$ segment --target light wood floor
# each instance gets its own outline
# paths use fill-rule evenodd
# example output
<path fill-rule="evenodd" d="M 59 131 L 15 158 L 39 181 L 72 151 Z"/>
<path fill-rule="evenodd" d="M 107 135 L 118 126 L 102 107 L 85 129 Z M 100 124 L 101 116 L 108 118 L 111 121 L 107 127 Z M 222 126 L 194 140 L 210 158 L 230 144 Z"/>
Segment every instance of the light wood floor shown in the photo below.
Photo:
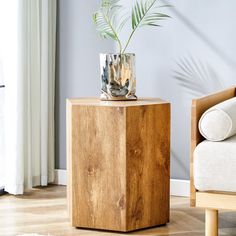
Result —
<path fill-rule="evenodd" d="M 102 235 L 109 236 L 127 235 L 125 234 L 113 233 L 109 232 L 84 230 L 72 228 L 69 223 L 67 216 L 66 197 L 66 188 L 61 186 L 52 186 L 50 187 L 37 189 L 23 196 L 16 197 L 8 195 L 0 196 L 0 235 L 3 236 L 31 233 L 36 233 L 44 235 L 61 236 L 70 236 L 85 235 L 98 236 Z M 189 208 L 189 198 L 171 197 L 171 216 L 170 223 L 165 226 L 134 232 L 130 235 L 144 236 L 171 235 L 181 236 L 186 235 L 197 236 L 204 235 L 204 211 L 200 209 Z M 220 213 L 220 235 L 236 235 L 236 213 L 230 212 Z"/>

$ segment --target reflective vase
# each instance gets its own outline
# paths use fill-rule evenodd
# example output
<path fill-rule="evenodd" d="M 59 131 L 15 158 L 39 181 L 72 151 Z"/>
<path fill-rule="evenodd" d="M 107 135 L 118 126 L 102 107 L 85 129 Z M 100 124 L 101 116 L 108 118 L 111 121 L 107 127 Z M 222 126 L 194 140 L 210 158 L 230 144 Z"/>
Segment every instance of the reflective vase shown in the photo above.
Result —
<path fill-rule="evenodd" d="M 122 100 L 138 100 L 135 94 L 136 90 L 136 85 L 135 62 L 135 54 L 128 53 L 126 54 L 100 54 L 100 59 L 101 81 L 101 100 L 121 101 Z"/>

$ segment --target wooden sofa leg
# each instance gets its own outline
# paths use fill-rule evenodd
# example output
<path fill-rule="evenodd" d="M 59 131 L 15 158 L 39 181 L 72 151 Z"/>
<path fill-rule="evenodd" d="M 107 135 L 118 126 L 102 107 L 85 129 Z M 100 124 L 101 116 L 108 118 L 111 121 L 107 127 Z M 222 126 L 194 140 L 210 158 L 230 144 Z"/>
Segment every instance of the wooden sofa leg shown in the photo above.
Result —
<path fill-rule="evenodd" d="M 205 212 L 205 236 L 218 236 L 218 210 L 208 209 L 206 209 Z"/>

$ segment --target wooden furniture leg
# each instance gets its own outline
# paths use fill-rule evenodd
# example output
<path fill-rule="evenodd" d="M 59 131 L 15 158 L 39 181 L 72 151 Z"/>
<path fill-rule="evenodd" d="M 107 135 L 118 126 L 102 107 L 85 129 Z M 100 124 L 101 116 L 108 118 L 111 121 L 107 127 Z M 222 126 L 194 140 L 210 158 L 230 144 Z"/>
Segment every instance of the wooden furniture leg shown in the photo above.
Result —
<path fill-rule="evenodd" d="M 206 209 L 205 212 L 205 235 L 208 236 L 218 236 L 218 210 L 210 209 Z"/>

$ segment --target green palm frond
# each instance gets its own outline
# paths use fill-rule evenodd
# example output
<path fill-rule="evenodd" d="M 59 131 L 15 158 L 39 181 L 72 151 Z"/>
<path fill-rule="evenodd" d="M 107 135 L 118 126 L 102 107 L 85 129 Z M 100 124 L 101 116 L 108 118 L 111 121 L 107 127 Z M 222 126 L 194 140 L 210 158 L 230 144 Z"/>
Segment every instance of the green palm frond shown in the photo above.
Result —
<path fill-rule="evenodd" d="M 171 16 L 159 12 L 159 8 L 168 7 L 171 5 L 157 5 L 158 0 L 135 0 L 130 16 L 122 13 L 124 9 L 120 4 L 120 0 L 102 0 L 100 9 L 94 13 L 93 18 L 94 24 L 95 22 L 96 27 L 102 38 L 108 39 L 109 38 L 114 40 L 119 44 L 120 53 L 124 53 L 126 50 L 134 34 L 139 27 L 148 26 L 160 26 L 159 21 L 163 20 Z M 122 44 L 120 39 L 119 34 L 130 18 L 131 18 L 132 27 L 132 31 L 127 41 L 123 50 L 122 49 Z"/>
<path fill-rule="evenodd" d="M 170 16 L 166 14 L 158 12 L 160 7 L 169 7 L 172 5 L 157 5 L 158 0 L 146 0 L 144 3 L 144 0 L 136 0 L 133 6 L 132 11 L 132 18 L 131 16 L 132 22 L 132 28 L 133 30 L 125 46 L 123 51 L 125 51 L 127 48 L 134 34 L 139 27 L 148 26 L 160 26 L 159 21 L 169 18 L 170 18 Z"/>
<path fill-rule="evenodd" d="M 100 9 L 96 12 L 94 13 L 93 18 L 95 25 L 102 38 L 106 38 L 104 39 L 110 38 L 118 42 L 120 49 L 121 52 L 122 50 L 122 46 L 118 35 L 120 31 L 122 29 L 129 18 L 125 13 L 123 16 L 120 16 L 123 9 L 123 7 L 119 4 L 120 0 L 102 0 L 102 3 Z"/>
<path fill-rule="evenodd" d="M 159 21 L 171 17 L 167 15 L 162 13 L 157 12 L 157 8 L 170 6 L 171 5 L 156 6 L 156 4 L 158 0 L 148 0 L 145 2 L 142 0 L 140 1 L 136 1 L 134 4 L 132 11 L 132 29 L 134 30 L 139 27 L 146 26 L 160 26 Z"/>

